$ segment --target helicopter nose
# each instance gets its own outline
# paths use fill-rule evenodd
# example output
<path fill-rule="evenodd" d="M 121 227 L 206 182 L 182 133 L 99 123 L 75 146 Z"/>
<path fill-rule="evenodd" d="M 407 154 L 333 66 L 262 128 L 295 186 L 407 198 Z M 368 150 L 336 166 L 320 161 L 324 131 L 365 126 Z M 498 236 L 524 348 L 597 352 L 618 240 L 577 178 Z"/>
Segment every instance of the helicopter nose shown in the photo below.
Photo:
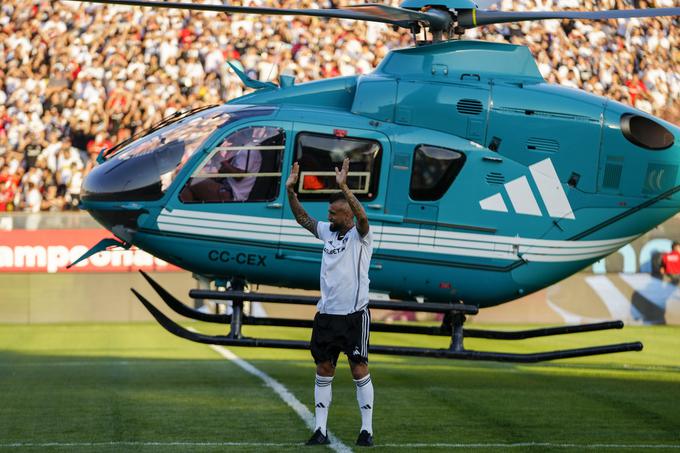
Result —
<path fill-rule="evenodd" d="M 85 202 L 96 201 L 151 201 L 160 199 L 174 177 L 174 172 L 178 166 L 184 153 L 184 142 L 174 141 L 153 149 L 148 149 L 142 145 L 135 150 L 129 151 L 121 155 L 115 155 L 93 169 L 85 179 L 83 183 L 81 199 Z"/>
<path fill-rule="evenodd" d="M 105 228 L 130 244 L 138 228 L 138 218 L 147 211 L 147 203 L 161 199 L 167 189 L 171 184 L 184 152 L 184 142 L 172 142 L 153 148 L 142 142 L 139 146 L 122 154 L 115 155 L 94 168 L 85 178 L 81 191 L 81 206 Z"/>

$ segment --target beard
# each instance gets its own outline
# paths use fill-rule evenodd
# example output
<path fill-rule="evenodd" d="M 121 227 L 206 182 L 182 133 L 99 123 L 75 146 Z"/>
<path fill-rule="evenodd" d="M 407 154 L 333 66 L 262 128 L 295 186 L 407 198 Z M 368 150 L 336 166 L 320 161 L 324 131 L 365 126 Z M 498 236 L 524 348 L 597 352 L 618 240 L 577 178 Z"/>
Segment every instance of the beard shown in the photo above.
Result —
<path fill-rule="evenodd" d="M 340 230 L 339 226 L 334 223 L 331 223 L 329 228 L 331 232 L 336 232 Z"/>

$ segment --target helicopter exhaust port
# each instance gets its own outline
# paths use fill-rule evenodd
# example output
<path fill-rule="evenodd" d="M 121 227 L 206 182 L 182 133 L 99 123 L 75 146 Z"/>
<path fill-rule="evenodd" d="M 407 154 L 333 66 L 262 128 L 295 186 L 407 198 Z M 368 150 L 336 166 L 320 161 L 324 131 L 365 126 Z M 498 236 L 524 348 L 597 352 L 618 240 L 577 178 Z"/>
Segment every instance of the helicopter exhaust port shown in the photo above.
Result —
<path fill-rule="evenodd" d="M 507 353 L 464 349 L 464 338 L 481 338 L 503 340 L 519 340 L 538 337 L 623 328 L 623 321 L 613 321 L 582 325 L 543 328 L 512 332 L 463 328 L 466 316 L 478 313 L 478 306 L 456 303 L 423 303 L 389 300 L 370 300 L 368 308 L 419 312 L 442 313 L 444 317 L 440 326 L 417 326 L 399 325 L 375 322 L 371 324 L 371 331 L 451 337 L 450 348 L 443 349 L 380 345 L 369 345 L 369 353 L 470 360 L 483 360 L 504 362 L 527 363 L 630 351 L 640 351 L 643 347 L 642 343 L 634 342 L 534 353 Z M 227 346 L 262 347 L 293 349 L 309 349 L 309 342 L 280 339 L 261 339 L 244 337 L 242 331 L 243 325 L 257 325 L 312 328 L 312 320 L 255 317 L 243 314 L 244 301 L 284 304 L 317 305 L 318 297 L 255 293 L 242 291 L 243 286 L 235 286 L 236 290 L 224 291 L 202 290 L 189 290 L 189 296 L 194 299 L 209 299 L 218 303 L 232 303 L 232 315 L 205 313 L 190 307 L 174 297 L 147 274 L 139 271 L 165 303 L 177 313 L 189 318 L 202 321 L 230 325 L 230 332 L 226 335 L 211 336 L 188 330 L 173 321 L 161 312 L 135 289 L 130 289 L 161 326 L 174 335 L 194 342 Z"/>

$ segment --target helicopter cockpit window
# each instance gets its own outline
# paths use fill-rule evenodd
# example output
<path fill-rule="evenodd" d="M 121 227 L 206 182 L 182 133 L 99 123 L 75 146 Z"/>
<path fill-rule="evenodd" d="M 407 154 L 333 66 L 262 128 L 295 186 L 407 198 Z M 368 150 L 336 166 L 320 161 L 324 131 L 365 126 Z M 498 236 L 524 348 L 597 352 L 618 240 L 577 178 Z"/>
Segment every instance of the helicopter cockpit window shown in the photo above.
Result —
<path fill-rule="evenodd" d="M 415 150 L 410 183 L 410 196 L 412 200 L 427 201 L 438 200 L 445 194 L 463 167 L 465 160 L 465 154 L 449 149 L 426 145 L 420 145 Z"/>
<path fill-rule="evenodd" d="M 187 203 L 263 201 L 272 201 L 278 196 L 280 186 L 282 157 L 285 147 L 285 132 L 280 128 L 264 126 L 252 126 L 234 132 L 219 143 L 196 170 L 183 189 L 180 194 L 181 201 Z"/>
<path fill-rule="evenodd" d="M 153 200 L 160 199 L 170 186 L 183 167 L 214 133 L 234 122 L 251 117 L 269 115 L 276 111 L 276 107 L 266 106 L 235 106 L 226 105 L 203 110 L 185 117 L 179 115 L 177 120 L 170 119 L 153 129 L 148 131 L 145 136 L 135 140 L 108 156 L 102 164 L 95 167 L 86 179 L 82 189 L 83 198 L 91 200 Z"/>
<path fill-rule="evenodd" d="M 326 200 L 330 193 L 338 192 L 335 176 L 335 167 L 340 168 L 345 157 L 350 159 L 350 166 L 347 183 L 359 200 L 371 200 L 376 197 L 379 178 L 381 147 L 379 142 L 372 140 L 307 133 L 300 133 L 297 137 L 295 160 L 300 164 L 300 176 L 296 190 L 302 200 Z"/>

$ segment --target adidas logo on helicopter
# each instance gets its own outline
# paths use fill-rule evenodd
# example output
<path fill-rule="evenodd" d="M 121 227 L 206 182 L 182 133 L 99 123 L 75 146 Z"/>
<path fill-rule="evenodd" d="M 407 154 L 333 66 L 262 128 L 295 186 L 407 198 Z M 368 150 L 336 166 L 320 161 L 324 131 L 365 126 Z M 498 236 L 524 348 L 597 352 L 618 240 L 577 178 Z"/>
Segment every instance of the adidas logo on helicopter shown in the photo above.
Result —
<path fill-rule="evenodd" d="M 556 170 L 549 158 L 529 166 L 530 173 L 549 216 L 553 218 L 566 219 L 575 219 L 575 216 L 557 175 Z M 543 216 L 542 212 L 536 199 L 533 191 L 526 176 L 522 176 L 504 184 L 504 189 L 516 214 L 539 216 Z M 479 201 L 480 206 L 483 210 L 503 212 L 509 212 L 502 193 L 498 192 Z"/>

